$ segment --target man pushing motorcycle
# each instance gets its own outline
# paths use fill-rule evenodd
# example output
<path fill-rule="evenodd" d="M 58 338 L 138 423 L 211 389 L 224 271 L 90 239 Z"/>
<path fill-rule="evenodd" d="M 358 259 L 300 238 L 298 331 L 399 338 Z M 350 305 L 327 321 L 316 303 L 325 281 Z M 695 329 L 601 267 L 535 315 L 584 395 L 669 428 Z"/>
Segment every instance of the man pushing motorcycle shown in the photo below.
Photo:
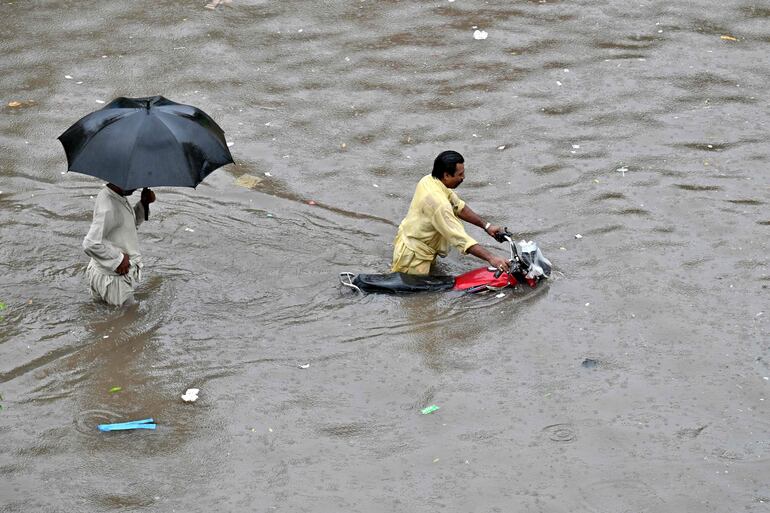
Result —
<path fill-rule="evenodd" d="M 451 245 L 464 254 L 468 253 L 488 262 L 492 266 L 504 272 L 509 272 L 509 263 L 506 259 L 493 254 L 479 244 L 467 234 L 460 219 L 482 228 L 492 237 L 503 233 L 504 229 L 485 221 L 459 198 L 453 190 L 463 182 L 465 176 L 464 159 L 460 153 L 449 150 L 441 153 L 436 157 L 431 174 L 424 177 L 418 182 L 408 213 L 401 223 L 394 241 L 394 250 L 391 271 L 417 275 L 428 275 L 437 254 L 445 258 Z"/>

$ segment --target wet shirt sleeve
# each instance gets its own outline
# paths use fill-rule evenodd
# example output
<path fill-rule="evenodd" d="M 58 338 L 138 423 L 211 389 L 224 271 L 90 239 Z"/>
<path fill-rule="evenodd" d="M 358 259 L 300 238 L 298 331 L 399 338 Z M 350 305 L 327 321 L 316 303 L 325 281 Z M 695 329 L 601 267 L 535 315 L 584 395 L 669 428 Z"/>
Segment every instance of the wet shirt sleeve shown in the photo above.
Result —
<path fill-rule="evenodd" d="M 114 270 L 119 266 L 123 259 L 123 255 L 122 251 L 115 247 L 106 237 L 115 226 L 116 221 L 115 214 L 112 210 L 108 201 L 101 201 L 97 200 L 94 210 L 92 223 L 88 232 L 83 241 L 82 245 L 85 253 L 103 267 Z"/>
<path fill-rule="evenodd" d="M 457 248 L 461 253 L 465 254 L 469 248 L 478 243 L 467 234 L 462 224 L 453 211 L 456 208 L 454 204 L 445 204 L 436 209 L 433 215 L 433 224 L 435 228 L 447 241 L 449 245 Z M 463 206 L 465 203 L 460 200 Z"/>
<path fill-rule="evenodd" d="M 465 206 L 465 202 L 459 198 L 455 192 L 450 190 L 449 196 L 448 198 L 453 210 L 455 215 L 459 215 L 459 212 L 462 211 Z"/>
<path fill-rule="evenodd" d="M 145 210 L 143 205 L 140 201 L 135 204 L 134 208 L 135 226 L 138 228 L 144 221 L 145 214 Z"/>

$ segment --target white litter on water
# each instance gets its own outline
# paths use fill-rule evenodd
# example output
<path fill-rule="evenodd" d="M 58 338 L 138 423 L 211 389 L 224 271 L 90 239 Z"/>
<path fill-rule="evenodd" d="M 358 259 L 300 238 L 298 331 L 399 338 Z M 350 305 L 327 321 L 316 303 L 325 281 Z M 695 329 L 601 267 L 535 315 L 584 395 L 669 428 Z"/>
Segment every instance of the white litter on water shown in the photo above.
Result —
<path fill-rule="evenodd" d="M 502 146 L 498 146 L 497 149 L 499 150 L 503 150 L 507 147 L 504 145 L 500 145 Z"/>
<path fill-rule="evenodd" d="M 301 364 L 297 366 L 301 369 L 308 369 L 310 366 L 310 364 L 308 363 L 304 364 Z"/>
<path fill-rule="evenodd" d="M 580 147 L 581 146 L 577 144 L 573 144 L 572 147 L 574 149 L 579 149 Z"/>
<path fill-rule="evenodd" d="M 184 230 L 188 232 L 194 232 L 194 229 L 187 227 L 186 226 Z"/>
<path fill-rule="evenodd" d="M 496 298 L 500 298 L 505 297 L 505 294 L 504 293 L 500 293 L 495 296 Z"/>
<path fill-rule="evenodd" d="M 79 85 L 82 84 L 84 83 L 82 81 L 79 81 L 75 83 Z"/>
<path fill-rule="evenodd" d="M 273 176 L 270 172 L 266 172 L 263 174 L 267 177 L 271 177 Z"/>
<path fill-rule="evenodd" d="M 584 237 L 580 234 L 576 234 L 575 237 L 575 239 L 581 239 Z"/>
<path fill-rule="evenodd" d="M 73 78 L 73 77 L 69 75 L 65 75 L 65 79 L 72 80 Z"/>
<path fill-rule="evenodd" d="M 186 402 L 195 402 L 198 398 L 198 394 L 200 390 L 196 388 L 192 388 L 186 390 L 185 394 L 181 396 L 182 400 Z"/>
<path fill-rule="evenodd" d="M 376 184 L 373 184 L 372 183 L 373 187 L 377 188 L 380 187 Z"/>
<path fill-rule="evenodd" d="M 475 30 L 473 34 L 474 39 L 477 40 L 483 40 L 487 39 L 488 35 L 489 34 L 485 31 L 481 30 Z"/>
<path fill-rule="evenodd" d="M 228 147 L 231 147 L 235 144 L 232 142 L 227 141 L 229 142 L 226 143 Z"/>
<path fill-rule="evenodd" d="M 562 82 L 558 81 L 556 81 L 556 82 L 558 86 L 562 86 Z"/>
<path fill-rule="evenodd" d="M 586 308 L 588 306 L 590 306 L 590 301 L 589 303 L 585 303 Z"/>
<path fill-rule="evenodd" d="M 99 100 L 95 100 L 96 103 L 100 104 L 104 104 L 105 102 L 106 101 Z"/>
<path fill-rule="evenodd" d="M 623 177 L 628 170 L 628 168 L 624 166 L 623 167 L 617 168 L 616 171 L 619 172 L 620 172 Z"/>

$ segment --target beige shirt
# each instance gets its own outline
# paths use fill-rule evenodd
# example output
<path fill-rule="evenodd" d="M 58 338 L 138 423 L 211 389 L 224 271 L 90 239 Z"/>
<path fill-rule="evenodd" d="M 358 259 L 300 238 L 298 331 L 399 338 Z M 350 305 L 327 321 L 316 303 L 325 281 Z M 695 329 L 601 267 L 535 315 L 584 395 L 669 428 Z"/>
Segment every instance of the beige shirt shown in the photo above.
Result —
<path fill-rule="evenodd" d="M 433 259 L 437 255 L 446 256 L 449 247 L 455 247 L 462 253 L 466 253 L 469 248 L 478 243 L 466 233 L 458 214 L 465 206 L 465 202 L 439 180 L 428 174 L 418 182 L 408 213 L 399 226 L 396 243 L 401 242 L 421 259 Z"/>
<path fill-rule="evenodd" d="M 137 227 L 144 221 L 144 206 L 138 201 L 133 208 L 125 197 L 105 186 L 99 193 L 96 198 L 93 214 L 93 221 L 82 245 L 85 252 L 91 259 L 92 267 L 103 274 L 116 275 L 115 270 L 123 260 L 123 253 L 128 255 L 132 264 L 141 264 L 141 254 L 138 247 Z"/>

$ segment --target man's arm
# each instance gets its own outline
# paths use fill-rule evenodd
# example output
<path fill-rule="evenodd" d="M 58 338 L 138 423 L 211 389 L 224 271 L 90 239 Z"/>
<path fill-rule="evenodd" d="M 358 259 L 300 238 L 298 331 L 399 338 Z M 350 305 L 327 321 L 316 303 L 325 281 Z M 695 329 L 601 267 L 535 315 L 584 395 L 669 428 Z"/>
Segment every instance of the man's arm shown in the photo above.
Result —
<path fill-rule="evenodd" d="M 82 246 L 86 254 L 103 266 L 109 269 L 113 269 L 120 274 L 125 274 L 120 272 L 125 263 L 129 259 L 119 249 L 114 246 L 105 238 L 105 234 L 110 232 L 114 224 L 113 216 L 108 203 L 98 200 L 94 210 L 93 219 L 91 226 L 88 233 L 83 240 Z"/>
<path fill-rule="evenodd" d="M 134 207 L 135 217 L 135 225 L 137 228 L 142 224 L 149 213 L 149 204 L 155 202 L 156 198 L 155 193 L 149 187 L 142 190 L 140 201 L 136 203 Z"/>
<path fill-rule="evenodd" d="M 503 258 L 493 254 L 479 244 L 476 244 L 468 248 L 467 252 L 475 256 L 488 262 L 492 266 L 507 273 L 510 269 L 509 262 Z"/>
<path fill-rule="evenodd" d="M 463 220 L 479 227 L 485 230 L 493 239 L 498 232 L 502 231 L 501 227 L 492 224 L 485 221 L 466 204 L 458 214 L 458 217 Z M 485 259 L 484 257 L 480 257 Z"/>

